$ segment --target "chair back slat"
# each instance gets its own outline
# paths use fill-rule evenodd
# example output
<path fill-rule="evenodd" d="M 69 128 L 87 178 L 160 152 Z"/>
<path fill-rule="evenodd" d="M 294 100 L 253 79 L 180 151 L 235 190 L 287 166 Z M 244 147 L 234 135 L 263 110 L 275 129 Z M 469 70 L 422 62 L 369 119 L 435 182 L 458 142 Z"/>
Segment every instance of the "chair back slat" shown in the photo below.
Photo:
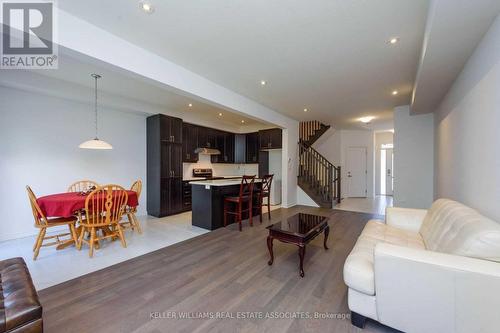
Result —
<path fill-rule="evenodd" d="M 39 206 L 37 202 L 37 199 L 31 188 L 27 185 L 26 188 L 28 195 L 34 218 L 36 226 L 46 226 L 47 224 L 47 220 L 45 215 Z"/>
<path fill-rule="evenodd" d="M 272 174 L 270 175 L 264 175 L 262 178 L 262 193 L 270 193 L 271 189 L 271 187 L 274 175 Z"/>
<path fill-rule="evenodd" d="M 109 184 L 99 187 L 88 195 L 86 199 L 85 206 L 86 219 L 82 221 L 82 225 L 93 227 L 109 225 L 118 223 L 125 212 L 125 208 L 128 200 L 128 195 L 125 189 L 118 185 Z"/>
<path fill-rule="evenodd" d="M 130 190 L 136 192 L 137 194 L 137 199 L 139 200 L 142 189 L 142 181 L 140 180 L 138 180 L 134 182 L 131 187 Z"/>
<path fill-rule="evenodd" d="M 244 175 L 241 181 L 239 194 L 240 198 L 246 195 L 252 196 L 253 195 L 253 191 L 255 179 L 255 175 L 250 176 Z"/>
<path fill-rule="evenodd" d="M 68 187 L 67 192 L 83 192 L 87 191 L 93 187 L 97 188 L 98 186 L 99 188 L 99 184 L 91 180 L 81 180 L 72 184 Z"/>

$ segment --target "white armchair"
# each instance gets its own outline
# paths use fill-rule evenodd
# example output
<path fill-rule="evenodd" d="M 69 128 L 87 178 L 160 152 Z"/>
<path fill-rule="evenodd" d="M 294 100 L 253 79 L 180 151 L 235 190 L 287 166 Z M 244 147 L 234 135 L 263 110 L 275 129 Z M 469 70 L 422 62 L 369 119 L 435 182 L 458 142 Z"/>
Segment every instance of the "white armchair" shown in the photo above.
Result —
<path fill-rule="evenodd" d="M 366 317 L 406 332 L 499 332 L 499 326 L 497 320 L 500 308 L 500 225 L 482 216 L 472 209 L 451 200 L 440 199 L 435 202 L 429 211 L 411 209 L 387 208 L 386 221 L 369 220 L 344 266 L 344 279 L 348 287 L 348 300 L 354 326 L 363 327 Z"/>

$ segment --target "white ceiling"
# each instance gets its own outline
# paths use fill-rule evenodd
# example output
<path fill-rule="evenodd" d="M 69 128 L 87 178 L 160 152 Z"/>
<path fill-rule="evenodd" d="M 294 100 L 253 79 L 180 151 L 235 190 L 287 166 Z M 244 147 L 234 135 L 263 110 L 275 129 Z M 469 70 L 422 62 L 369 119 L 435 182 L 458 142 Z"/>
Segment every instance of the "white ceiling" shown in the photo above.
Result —
<path fill-rule="evenodd" d="M 423 50 L 413 94 L 411 109 L 412 113 L 423 113 L 434 112 L 447 92 L 450 86 L 461 71 L 481 39 L 491 25 L 496 16 L 500 13 L 500 0 L 440 0 L 432 2 L 428 19 Z"/>
<path fill-rule="evenodd" d="M 193 97 L 185 96 L 170 91 L 165 87 L 161 87 L 149 80 L 122 70 L 108 64 L 102 63 L 84 56 L 68 55 L 64 49 L 59 51 L 59 65 L 57 70 L 39 70 L 21 71 L 3 70 L 0 79 L 1 85 L 38 91 L 85 102 L 93 103 L 93 94 L 94 80 L 89 74 L 94 73 L 102 74 L 102 78 L 98 81 L 99 103 L 105 106 L 131 111 L 147 113 L 165 113 L 180 116 L 192 123 L 218 125 L 218 128 L 242 132 L 271 127 L 269 124 L 238 114 L 221 109 L 200 101 Z M 60 80 L 64 84 L 57 84 L 43 77 Z M 77 88 L 86 87 L 88 94 L 82 96 L 82 90 Z M 123 103 L 115 103 L 116 99 L 121 99 Z M 192 107 L 187 106 L 192 103 Z"/>
<path fill-rule="evenodd" d="M 374 128 L 391 127 L 392 107 L 409 103 L 423 38 L 428 0 L 319 0 L 313 1 L 294 0 L 170 1 L 151 0 L 156 12 L 150 16 L 139 10 L 138 0 L 94 0 L 76 1 L 59 1 L 59 6 L 64 10 L 133 43 L 151 51 L 190 70 L 273 109 L 296 119 L 317 119 L 336 127 L 349 128 L 360 126 L 357 117 L 371 115 L 377 117 L 372 122 Z M 392 47 L 386 41 L 393 36 L 400 37 L 400 42 Z M 395 88 L 401 92 L 395 97 L 390 94 Z M 263 87 L 259 82 L 263 79 L 269 83 Z M 302 112 L 306 106 L 310 111 Z"/>

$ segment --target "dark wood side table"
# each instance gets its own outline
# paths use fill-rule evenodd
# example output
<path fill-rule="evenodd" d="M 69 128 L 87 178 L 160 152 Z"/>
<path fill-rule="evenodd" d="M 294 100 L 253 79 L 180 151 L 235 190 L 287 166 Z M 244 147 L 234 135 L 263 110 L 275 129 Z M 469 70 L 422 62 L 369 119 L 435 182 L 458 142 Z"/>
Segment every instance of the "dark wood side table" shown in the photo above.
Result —
<path fill-rule="evenodd" d="M 273 249 L 273 240 L 277 239 L 282 242 L 289 243 L 299 246 L 300 270 L 300 276 L 304 278 L 303 262 L 305 254 L 305 247 L 310 241 L 323 232 L 324 232 L 324 247 L 327 251 L 327 243 L 329 232 L 328 217 L 301 213 L 299 213 L 290 217 L 283 221 L 279 222 L 267 227 L 269 231 L 269 235 L 267 238 L 267 244 L 270 256 L 269 265 L 272 265 L 274 260 Z"/>

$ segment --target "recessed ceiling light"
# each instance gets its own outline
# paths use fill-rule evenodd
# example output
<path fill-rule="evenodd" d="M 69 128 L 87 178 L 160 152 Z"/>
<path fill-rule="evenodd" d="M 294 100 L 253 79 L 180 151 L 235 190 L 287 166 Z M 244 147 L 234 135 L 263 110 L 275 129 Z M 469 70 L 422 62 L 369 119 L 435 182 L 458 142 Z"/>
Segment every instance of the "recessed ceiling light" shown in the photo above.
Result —
<path fill-rule="evenodd" d="M 261 80 L 260 83 L 263 87 L 265 85 L 268 83 L 264 80 Z"/>
<path fill-rule="evenodd" d="M 245 120 L 241 120 L 241 123 L 245 123 Z"/>
<path fill-rule="evenodd" d="M 308 112 L 308 109 L 306 108 L 303 109 L 304 112 Z"/>
<path fill-rule="evenodd" d="M 192 103 L 189 103 L 188 106 L 189 107 L 191 108 L 193 105 Z"/>
<path fill-rule="evenodd" d="M 220 113 L 217 115 L 221 116 L 224 114 Z"/>
<path fill-rule="evenodd" d="M 146 13 L 148 14 L 152 14 L 154 11 L 155 10 L 153 5 L 148 1 L 142 0 L 144 1 L 140 1 L 139 4 L 140 8 Z"/>
<path fill-rule="evenodd" d="M 395 44 L 399 42 L 399 38 L 398 37 L 394 37 L 390 39 L 389 38 L 389 43 L 394 45 Z"/>
<path fill-rule="evenodd" d="M 398 95 L 398 90 L 394 90 L 393 92 L 392 90 L 392 95 Z"/>
<path fill-rule="evenodd" d="M 374 118 L 373 116 L 366 116 L 368 117 L 363 117 L 359 118 L 359 121 L 366 124 L 370 123 Z"/>

